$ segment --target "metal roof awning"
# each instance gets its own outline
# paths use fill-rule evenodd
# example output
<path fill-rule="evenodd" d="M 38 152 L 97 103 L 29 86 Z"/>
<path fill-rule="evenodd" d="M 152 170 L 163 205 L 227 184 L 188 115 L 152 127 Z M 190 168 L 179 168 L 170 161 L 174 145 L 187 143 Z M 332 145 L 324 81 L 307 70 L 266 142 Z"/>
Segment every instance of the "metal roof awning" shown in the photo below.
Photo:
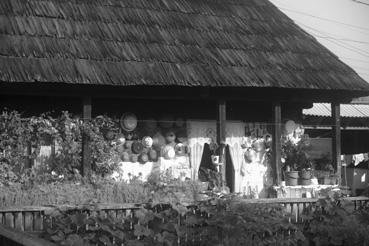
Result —
<path fill-rule="evenodd" d="M 357 104 L 342 104 L 340 105 L 341 113 L 341 117 L 354 118 L 369 118 L 369 105 Z M 303 115 L 306 116 L 331 117 L 331 108 L 330 104 L 326 103 L 314 103 L 312 108 L 303 110 Z"/>

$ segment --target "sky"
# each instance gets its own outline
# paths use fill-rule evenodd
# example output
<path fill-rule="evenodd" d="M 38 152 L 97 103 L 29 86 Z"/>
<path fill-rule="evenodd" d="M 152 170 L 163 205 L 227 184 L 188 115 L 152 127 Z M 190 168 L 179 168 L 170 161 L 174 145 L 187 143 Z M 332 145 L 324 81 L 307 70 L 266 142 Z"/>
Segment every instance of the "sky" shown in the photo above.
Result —
<path fill-rule="evenodd" d="M 297 24 L 306 31 L 312 35 L 322 44 L 334 53 L 344 62 L 351 67 L 364 79 L 369 83 L 369 0 L 269 0 L 288 16 Z"/>

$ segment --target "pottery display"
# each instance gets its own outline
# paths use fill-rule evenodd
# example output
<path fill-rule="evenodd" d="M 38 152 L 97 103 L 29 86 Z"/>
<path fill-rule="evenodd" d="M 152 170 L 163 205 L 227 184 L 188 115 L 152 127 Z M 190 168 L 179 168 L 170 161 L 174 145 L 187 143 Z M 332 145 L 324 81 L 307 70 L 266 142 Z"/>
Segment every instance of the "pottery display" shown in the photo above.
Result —
<path fill-rule="evenodd" d="M 145 148 L 151 148 L 153 144 L 153 140 L 150 136 L 146 136 L 142 139 L 142 143 Z"/>
<path fill-rule="evenodd" d="M 132 113 L 124 113 L 120 119 L 120 125 L 123 130 L 127 132 L 130 132 L 136 129 L 137 125 L 137 117 Z"/>
<path fill-rule="evenodd" d="M 141 154 L 144 148 L 143 143 L 142 145 L 141 141 L 134 141 L 132 144 L 131 148 L 133 153 L 137 154 Z"/>
<path fill-rule="evenodd" d="M 176 154 L 174 148 L 172 146 L 168 145 L 167 145 L 163 148 L 162 155 L 165 158 L 163 159 L 169 160 L 174 158 Z"/>

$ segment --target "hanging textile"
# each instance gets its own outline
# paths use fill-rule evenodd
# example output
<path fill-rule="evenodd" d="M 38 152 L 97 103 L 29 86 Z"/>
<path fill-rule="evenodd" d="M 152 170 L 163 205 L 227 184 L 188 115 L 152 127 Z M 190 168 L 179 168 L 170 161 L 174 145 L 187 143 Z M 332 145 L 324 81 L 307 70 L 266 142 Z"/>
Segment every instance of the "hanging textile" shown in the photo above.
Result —
<path fill-rule="evenodd" d="M 234 176 L 233 180 L 234 180 L 232 185 L 234 188 L 234 192 L 241 192 L 242 178 L 241 174 L 240 173 L 241 164 L 243 159 L 243 153 L 244 151 L 241 146 L 242 145 L 245 134 L 245 123 L 241 122 L 227 122 L 226 127 L 226 144 L 229 145 L 229 152 L 232 159 L 232 162 L 234 170 Z"/>
<path fill-rule="evenodd" d="M 216 142 L 216 125 L 215 121 L 195 121 L 187 120 L 187 128 L 188 142 L 190 150 L 190 161 L 192 169 L 192 179 L 198 179 L 198 174 L 199 168 L 201 161 L 205 143 L 211 143 L 212 140 Z"/>
<path fill-rule="evenodd" d="M 226 169 L 226 184 L 229 188 L 231 193 L 232 192 L 235 192 L 235 171 L 233 159 L 231 155 L 232 155 L 230 149 L 232 148 L 228 145 L 226 145 L 225 147 L 225 151 Z"/>

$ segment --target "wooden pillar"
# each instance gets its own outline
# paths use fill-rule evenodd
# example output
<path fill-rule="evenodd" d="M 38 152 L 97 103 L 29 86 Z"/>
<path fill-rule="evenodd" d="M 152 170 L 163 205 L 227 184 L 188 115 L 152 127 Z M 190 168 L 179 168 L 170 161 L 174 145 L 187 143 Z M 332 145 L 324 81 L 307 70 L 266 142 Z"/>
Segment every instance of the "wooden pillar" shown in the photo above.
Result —
<path fill-rule="evenodd" d="M 281 154 L 282 150 L 281 141 L 281 127 L 282 123 L 281 112 L 281 106 L 280 102 L 273 102 L 272 109 L 273 118 L 272 125 L 273 123 L 272 154 L 272 161 L 274 173 L 274 184 L 276 185 L 280 185 L 281 181 Z"/>
<path fill-rule="evenodd" d="M 338 177 L 339 184 L 341 184 L 341 131 L 340 110 L 340 104 L 338 103 L 331 103 L 332 121 L 332 130 L 333 132 L 332 137 L 333 135 L 332 142 L 332 160 L 333 162 L 336 166 L 336 173 Z"/>
<path fill-rule="evenodd" d="M 81 174 L 84 176 L 88 176 L 90 172 L 91 168 L 91 151 L 89 145 L 88 137 L 84 134 L 83 133 L 82 146 L 82 165 Z M 91 101 L 91 97 L 84 97 L 83 100 L 83 121 L 86 123 L 90 121 L 91 119 L 92 106 Z"/>
<path fill-rule="evenodd" d="M 226 141 L 226 132 L 225 134 L 226 128 L 226 101 L 224 100 L 219 100 L 217 103 L 217 143 L 224 147 L 224 145 Z M 222 159 L 223 164 L 224 165 L 220 167 L 220 169 L 222 176 L 222 181 L 223 185 L 226 179 L 226 165 L 225 156 L 220 156 L 221 161 Z M 225 151 L 221 151 L 222 154 Z"/>
<path fill-rule="evenodd" d="M 27 145 L 27 154 L 26 167 L 28 168 L 32 168 L 34 161 L 32 157 L 31 158 L 32 152 L 32 146 L 31 142 L 28 142 Z"/>

